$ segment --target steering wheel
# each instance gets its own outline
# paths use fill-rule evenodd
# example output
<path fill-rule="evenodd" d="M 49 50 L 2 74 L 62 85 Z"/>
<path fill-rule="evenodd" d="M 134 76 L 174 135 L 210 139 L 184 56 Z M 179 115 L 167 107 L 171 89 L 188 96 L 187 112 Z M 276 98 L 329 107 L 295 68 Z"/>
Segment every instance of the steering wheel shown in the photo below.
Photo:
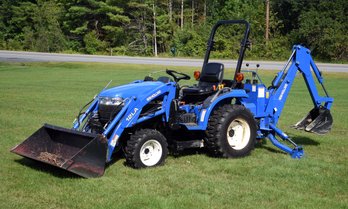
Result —
<path fill-rule="evenodd" d="M 190 80 L 191 77 L 189 75 L 179 72 L 172 70 L 167 69 L 166 72 L 168 75 L 172 76 L 175 82 L 179 82 L 181 80 Z M 176 75 L 181 75 L 179 76 Z"/>

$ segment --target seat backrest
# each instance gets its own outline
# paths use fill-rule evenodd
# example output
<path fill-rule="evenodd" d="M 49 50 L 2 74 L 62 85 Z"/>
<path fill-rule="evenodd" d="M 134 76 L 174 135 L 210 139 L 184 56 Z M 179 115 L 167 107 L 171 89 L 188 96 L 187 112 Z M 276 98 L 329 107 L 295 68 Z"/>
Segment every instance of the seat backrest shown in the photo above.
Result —
<path fill-rule="evenodd" d="M 220 84 L 221 83 L 223 79 L 224 65 L 221 63 L 207 63 L 203 69 L 202 70 L 198 85 L 200 86 L 204 85 L 205 86 L 211 84 L 209 85 L 213 85 Z"/>

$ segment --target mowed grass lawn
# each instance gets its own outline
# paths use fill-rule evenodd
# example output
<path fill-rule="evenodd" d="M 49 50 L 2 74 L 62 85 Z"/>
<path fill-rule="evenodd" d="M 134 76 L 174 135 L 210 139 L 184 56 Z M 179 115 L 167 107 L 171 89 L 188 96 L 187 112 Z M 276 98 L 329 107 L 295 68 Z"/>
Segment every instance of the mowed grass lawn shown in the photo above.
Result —
<path fill-rule="evenodd" d="M 118 85 L 142 78 L 150 72 L 166 68 L 161 66 L 63 63 L 19 63 L 11 64 L 0 62 L 0 208 L 154 208 L 308 208 L 348 208 L 348 133 L 347 129 L 348 117 L 348 73 L 324 73 L 327 90 L 335 100 L 332 112 L 334 120 L 333 130 L 324 137 L 291 129 L 290 126 L 303 117 L 313 107 L 301 75 L 297 77 L 278 126 L 285 131 L 299 144 L 304 145 L 305 157 L 300 160 L 296 160 L 274 148 L 269 141 L 255 149 L 250 156 L 240 159 L 219 159 L 210 157 L 203 153 L 180 156 L 176 158 L 169 156 L 164 166 L 152 169 L 135 170 L 124 165 L 125 159 L 121 159 L 108 166 L 103 177 L 94 179 L 77 178 L 65 171 L 22 158 L 9 152 L 11 148 L 25 139 L 45 123 L 53 124 L 69 128 L 79 109 L 106 85 L 109 80 L 113 80 L 112 85 Z M 267 72 L 260 70 L 261 77 L 269 84 L 276 72 Z M 197 69 L 174 67 L 173 69 L 192 74 Z M 226 75 L 232 76 L 231 72 Z"/>

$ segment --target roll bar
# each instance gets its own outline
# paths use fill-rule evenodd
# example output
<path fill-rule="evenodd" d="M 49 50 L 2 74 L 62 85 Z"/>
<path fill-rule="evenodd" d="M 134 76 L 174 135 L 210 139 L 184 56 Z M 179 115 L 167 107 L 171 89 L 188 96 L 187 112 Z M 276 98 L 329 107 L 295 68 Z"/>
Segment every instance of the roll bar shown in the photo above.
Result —
<path fill-rule="evenodd" d="M 246 49 L 250 44 L 249 40 L 248 40 L 250 32 L 250 24 L 245 20 L 220 20 L 213 26 L 209 39 L 208 38 L 207 48 L 204 60 L 203 67 L 204 68 L 207 63 L 208 63 L 210 55 L 210 53 L 213 48 L 214 42 L 214 38 L 217 30 L 220 26 L 225 25 L 240 24 L 245 25 L 245 29 L 244 36 L 241 43 L 241 47 L 239 52 L 239 56 L 238 60 L 234 77 L 234 81 L 236 79 L 236 75 L 241 71 L 241 68 L 244 57 L 245 51 Z"/>

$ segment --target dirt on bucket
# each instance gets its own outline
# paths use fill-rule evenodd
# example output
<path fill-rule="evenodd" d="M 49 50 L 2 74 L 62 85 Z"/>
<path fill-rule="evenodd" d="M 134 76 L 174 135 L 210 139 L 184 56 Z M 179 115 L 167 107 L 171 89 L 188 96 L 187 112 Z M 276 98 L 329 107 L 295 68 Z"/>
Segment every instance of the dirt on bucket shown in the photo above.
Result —
<path fill-rule="evenodd" d="M 48 162 L 55 165 L 60 167 L 64 164 L 65 160 L 62 157 L 62 156 L 54 154 L 47 152 L 41 152 L 38 157 L 38 159 L 43 161 Z"/>

